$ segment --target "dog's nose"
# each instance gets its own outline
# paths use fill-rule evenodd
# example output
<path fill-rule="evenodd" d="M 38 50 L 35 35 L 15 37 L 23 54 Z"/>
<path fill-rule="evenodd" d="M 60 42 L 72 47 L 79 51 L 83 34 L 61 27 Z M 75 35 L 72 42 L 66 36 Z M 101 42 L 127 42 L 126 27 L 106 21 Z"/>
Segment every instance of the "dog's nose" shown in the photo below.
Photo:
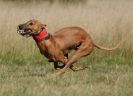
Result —
<path fill-rule="evenodd" d="M 19 26 L 18 24 L 18 29 L 21 30 L 23 29 L 23 27 L 21 23 Z"/>

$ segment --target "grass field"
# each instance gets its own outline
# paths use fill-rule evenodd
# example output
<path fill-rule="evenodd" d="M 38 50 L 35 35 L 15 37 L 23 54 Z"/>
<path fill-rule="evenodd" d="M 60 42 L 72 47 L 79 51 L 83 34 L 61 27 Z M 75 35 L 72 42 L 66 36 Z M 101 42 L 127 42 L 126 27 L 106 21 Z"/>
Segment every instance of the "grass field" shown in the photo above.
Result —
<path fill-rule="evenodd" d="M 7 0 L 9 2 L 0 1 L 0 58 L 0 96 L 132 96 L 133 92 L 133 26 L 132 28 L 133 22 L 133 1 L 129 0 L 89 0 L 85 3 L 67 4 L 67 5 L 54 2 L 55 3 L 43 2 L 39 3 L 35 2 L 31 3 L 31 2 L 25 3 L 27 2 L 11 2 Z M 37 19 L 47 25 L 47 30 L 52 33 L 59 29 L 63 27 L 70 26 L 79 26 L 85 29 L 90 33 L 92 37 L 94 42 L 98 44 L 106 47 L 110 47 L 115 46 L 118 42 L 122 41 L 121 47 L 112 52 L 105 52 L 97 49 L 89 56 L 80 60 L 77 64 L 78 66 L 83 65 L 87 65 L 89 68 L 83 71 L 75 72 L 69 71 L 65 73 L 62 77 L 54 77 L 52 76 L 54 72 L 53 65 L 47 61 L 47 59 L 40 54 L 38 49 L 34 41 L 30 38 L 25 38 L 17 34 L 16 29 L 17 25 L 30 19 Z"/>

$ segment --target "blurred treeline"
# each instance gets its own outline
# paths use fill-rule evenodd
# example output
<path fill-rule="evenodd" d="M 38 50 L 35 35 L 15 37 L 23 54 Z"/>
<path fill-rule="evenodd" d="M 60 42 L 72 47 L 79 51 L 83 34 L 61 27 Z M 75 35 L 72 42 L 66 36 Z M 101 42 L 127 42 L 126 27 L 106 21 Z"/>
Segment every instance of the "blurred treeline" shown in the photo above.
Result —
<path fill-rule="evenodd" d="M 34 2 L 38 3 L 41 2 L 45 2 L 54 3 L 57 2 L 55 3 L 59 2 L 57 3 L 68 4 L 79 4 L 80 3 L 84 4 L 88 1 L 86 0 L 2 0 L 0 1 L 9 2 L 29 2 L 27 3 L 32 2 L 30 3 Z"/>

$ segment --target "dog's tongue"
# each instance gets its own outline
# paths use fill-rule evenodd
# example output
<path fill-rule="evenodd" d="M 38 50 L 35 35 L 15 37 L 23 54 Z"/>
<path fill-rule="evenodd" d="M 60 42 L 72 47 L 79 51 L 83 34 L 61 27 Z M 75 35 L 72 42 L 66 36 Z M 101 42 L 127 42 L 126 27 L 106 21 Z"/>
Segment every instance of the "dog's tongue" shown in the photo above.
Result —
<path fill-rule="evenodd" d="M 41 32 L 40 31 L 39 35 L 38 35 L 34 37 L 35 41 L 37 41 L 38 42 L 43 40 L 48 34 L 48 32 L 46 30 Z"/>

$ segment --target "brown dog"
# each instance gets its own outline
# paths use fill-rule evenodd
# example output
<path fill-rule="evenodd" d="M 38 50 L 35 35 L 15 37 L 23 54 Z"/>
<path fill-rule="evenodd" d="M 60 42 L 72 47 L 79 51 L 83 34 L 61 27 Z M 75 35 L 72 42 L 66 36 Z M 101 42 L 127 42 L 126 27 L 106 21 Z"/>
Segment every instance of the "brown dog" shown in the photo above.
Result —
<path fill-rule="evenodd" d="M 94 47 L 98 47 L 97 48 L 109 51 L 111 51 L 117 48 L 118 48 L 119 44 L 115 47 L 113 48 L 105 48 L 95 44 L 94 43 L 91 38 L 89 34 L 83 29 L 79 27 L 69 27 L 63 28 L 53 34 L 52 35 L 47 32 L 45 28 L 47 26 L 43 24 L 36 20 L 31 20 L 27 22 L 18 26 L 18 33 L 22 35 L 23 36 L 30 37 L 31 35 L 36 42 L 40 50 L 41 54 L 42 54 L 48 58 L 50 62 L 54 62 L 54 68 L 56 69 L 60 69 L 57 74 L 59 75 L 64 74 L 68 67 L 69 68 L 73 70 L 73 71 L 77 71 L 85 68 L 81 67 L 77 67 L 77 68 L 73 66 L 74 63 L 82 57 L 89 55 L 92 51 L 93 51 Z M 68 60 L 68 52 L 71 50 L 75 50 L 75 51 L 74 55 L 70 58 Z M 63 65 L 61 66 L 59 66 L 59 62 L 63 63 Z"/>

